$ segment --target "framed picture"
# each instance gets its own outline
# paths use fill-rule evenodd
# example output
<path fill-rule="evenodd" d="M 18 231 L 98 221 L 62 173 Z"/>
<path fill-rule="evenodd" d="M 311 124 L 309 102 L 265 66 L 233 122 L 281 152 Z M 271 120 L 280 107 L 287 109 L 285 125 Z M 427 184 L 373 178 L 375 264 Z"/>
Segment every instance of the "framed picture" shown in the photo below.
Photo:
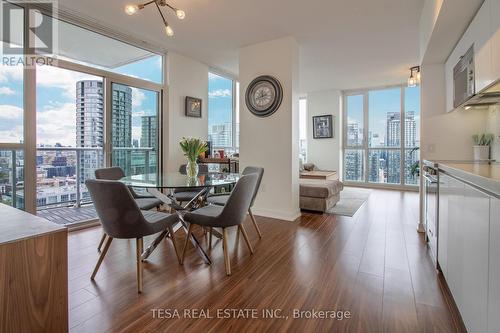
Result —
<path fill-rule="evenodd" d="M 202 99 L 186 96 L 185 101 L 185 115 L 188 117 L 194 117 L 201 118 L 202 116 Z"/>
<path fill-rule="evenodd" d="M 331 115 L 323 115 L 319 116 L 313 116 L 313 138 L 316 139 L 328 138 L 332 138 L 334 137 L 333 128 L 333 116 Z"/>

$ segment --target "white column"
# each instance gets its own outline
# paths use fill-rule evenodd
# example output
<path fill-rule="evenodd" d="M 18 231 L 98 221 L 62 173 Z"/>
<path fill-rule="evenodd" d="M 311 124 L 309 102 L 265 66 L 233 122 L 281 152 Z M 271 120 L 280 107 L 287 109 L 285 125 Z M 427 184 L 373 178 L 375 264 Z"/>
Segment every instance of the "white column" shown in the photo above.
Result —
<path fill-rule="evenodd" d="M 259 166 L 264 168 L 264 177 L 253 210 L 256 215 L 271 217 L 292 221 L 300 215 L 299 204 L 298 182 L 299 174 L 298 167 L 299 163 L 298 146 L 299 142 L 298 131 L 298 116 L 299 50 L 297 42 L 291 36 L 248 46 L 240 49 L 239 69 L 240 89 L 240 171 L 246 166 Z M 247 108 L 245 102 L 245 93 L 248 85 L 252 80 L 261 75 L 270 75 L 279 80 L 283 88 L 283 100 L 281 106 L 273 115 L 263 118 L 256 117 Z"/>

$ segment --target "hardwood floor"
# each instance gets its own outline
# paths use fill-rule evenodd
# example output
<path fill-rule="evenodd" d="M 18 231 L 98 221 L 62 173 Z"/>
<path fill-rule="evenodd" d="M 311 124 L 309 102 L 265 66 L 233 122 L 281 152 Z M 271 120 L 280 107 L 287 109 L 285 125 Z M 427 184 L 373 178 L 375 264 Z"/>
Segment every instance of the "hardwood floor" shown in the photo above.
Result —
<path fill-rule="evenodd" d="M 421 236 L 416 231 L 418 216 L 418 194 L 409 192 L 374 190 L 369 199 L 353 218 L 305 213 L 293 223 L 256 216 L 264 237 L 260 240 L 248 217 L 245 225 L 255 252 L 252 257 L 242 238 L 237 238 L 237 228 L 230 229 L 229 240 L 232 275 L 226 277 L 221 242 L 214 243 L 211 253 L 212 266 L 205 265 L 191 246 L 188 251 L 183 267 L 178 264 L 171 242 L 163 241 L 144 266 L 144 283 L 143 294 L 136 293 L 135 240 L 114 240 L 94 282 L 89 278 L 98 256 L 96 249 L 101 235 L 100 227 L 73 232 L 69 237 L 69 252 L 70 326 L 72 332 L 93 332 L 116 331 L 141 332 L 161 331 L 170 332 L 333 332 L 462 332 L 463 327 L 441 279 L 434 270 Z M 217 309 L 258 309 L 258 319 L 185 318 L 184 309 L 210 310 L 210 316 L 217 317 Z M 349 311 L 350 319 L 292 319 L 294 310 L 326 310 Z M 266 309 L 289 318 L 277 319 L 263 318 L 261 311 Z M 166 310 L 175 315 L 177 309 L 181 318 L 166 319 Z M 198 229 L 194 230 L 204 246 L 207 240 Z M 185 232 L 177 231 L 177 243 L 182 244 Z M 149 237 L 144 240 L 145 246 L 153 240 Z"/>

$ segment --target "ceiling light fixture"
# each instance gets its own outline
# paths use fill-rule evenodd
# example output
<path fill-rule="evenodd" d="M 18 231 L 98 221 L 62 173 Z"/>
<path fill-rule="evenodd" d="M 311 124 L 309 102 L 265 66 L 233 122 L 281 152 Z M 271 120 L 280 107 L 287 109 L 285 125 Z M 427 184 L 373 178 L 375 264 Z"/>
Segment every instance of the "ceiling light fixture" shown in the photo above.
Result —
<path fill-rule="evenodd" d="M 410 68 L 410 76 L 408 79 L 408 87 L 416 87 L 419 83 L 420 85 L 420 66 L 415 66 Z"/>
<path fill-rule="evenodd" d="M 184 19 L 186 15 L 184 11 L 180 9 L 174 7 L 167 3 L 166 0 L 154 0 L 139 4 L 130 4 L 125 6 L 125 12 L 129 15 L 133 15 L 147 6 L 154 3 L 163 21 L 165 28 L 165 32 L 167 36 L 171 37 L 175 34 L 172 28 L 168 23 L 163 14 L 160 8 L 160 6 L 164 7 L 165 6 L 171 9 L 180 20 Z"/>

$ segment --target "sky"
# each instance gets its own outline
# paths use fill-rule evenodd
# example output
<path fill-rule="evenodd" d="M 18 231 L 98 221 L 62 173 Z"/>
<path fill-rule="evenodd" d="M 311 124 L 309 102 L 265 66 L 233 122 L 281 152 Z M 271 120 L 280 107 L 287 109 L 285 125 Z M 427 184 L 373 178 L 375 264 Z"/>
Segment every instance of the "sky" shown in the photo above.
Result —
<path fill-rule="evenodd" d="M 217 75 L 209 72 L 208 90 L 209 88 L 208 97 L 208 108 L 210 111 L 208 115 L 209 130 L 213 126 L 211 125 L 232 122 L 232 80 Z"/>
<path fill-rule="evenodd" d="M 386 131 L 387 113 L 392 112 L 399 112 L 401 108 L 401 100 L 400 87 L 378 90 L 373 90 L 369 91 L 368 96 L 369 119 L 368 126 L 369 130 L 372 134 L 379 134 L 379 141 L 384 141 Z M 414 111 L 417 124 L 417 129 L 420 125 L 420 89 L 418 86 L 413 88 L 405 87 L 405 112 Z M 358 122 L 362 129 L 363 119 L 363 95 L 353 95 L 348 97 L 347 102 L 348 118 L 349 122 Z M 419 141 L 419 134 L 417 130 L 417 141 Z M 374 142 L 375 145 L 380 142 Z"/>
<path fill-rule="evenodd" d="M 37 144 L 52 145 L 59 143 L 65 146 L 76 146 L 76 114 L 75 110 L 76 84 L 79 80 L 102 80 L 102 78 L 54 67 L 40 66 L 37 71 Z M 22 86 L 23 80 L 21 67 L 0 66 L 0 142 L 17 143 L 22 140 L 23 126 L 23 90 Z M 140 141 L 141 125 L 141 115 L 156 115 L 157 105 L 156 92 L 136 88 L 132 88 L 132 138 Z M 155 56 L 142 61 L 116 69 L 117 72 L 154 81 L 161 82 L 161 57 Z"/>

